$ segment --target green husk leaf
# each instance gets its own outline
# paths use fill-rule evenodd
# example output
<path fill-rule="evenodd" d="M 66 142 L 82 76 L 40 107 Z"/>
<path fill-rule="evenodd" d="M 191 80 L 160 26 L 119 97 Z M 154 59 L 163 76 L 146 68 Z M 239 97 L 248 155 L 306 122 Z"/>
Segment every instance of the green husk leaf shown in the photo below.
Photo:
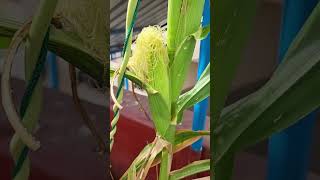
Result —
<path fill-rule="evenodd" d="M 153 94 L 148 94 L 148 98 L 150 110 L 151 111 L 152 119 L 154 123 L 157 133 L 163 137 L 166 137 L 166 133 L 170 125 L 170 114 L 171 116 L 170 110 L 167 104 L 167 103 L 159 93 L 158 92 Z"/>
<path fill-rule="evenodd" d="M 146 83 L 150 85 L 150 87 L 156 91 L 156 93 L 148 93 L 148 98 L 152 119 L 155 125 L 158 134 L 167 139 L 166 136 L 167 130 L 169 129 L 171 117 L 170 99 L 169 88 L 168 65 L 169 61 L 162 34 L 162 32 L 159 27 L 151 27 L 144 28 L 137 38 L 135 48 L 129 62 L 128 67 L 132 73 L 133 73 L 146 84 Z"/>
<path fill-rule="evenodd" d="M 108 33 L 108 13 L 106 8 L 108 1 L 104 0 L 62 0 L 64 1 L 59 1 L 56 12 L 56 14 L 59 18 L 59 20 L 63 25 L 63 31 L 70 33 L 77 36 L 82 42 L 87 49 L 91 52 L 97 55 L 103 64 L 107 62 L 109 36 Z"/>

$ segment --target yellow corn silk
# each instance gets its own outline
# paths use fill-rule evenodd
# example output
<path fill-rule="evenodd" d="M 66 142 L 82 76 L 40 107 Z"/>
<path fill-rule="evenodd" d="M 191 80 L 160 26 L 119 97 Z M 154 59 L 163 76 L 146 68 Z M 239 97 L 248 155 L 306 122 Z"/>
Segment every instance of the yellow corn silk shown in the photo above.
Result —
<path fill-rule="evenodd" d="M 139 35 L 136 41 L 132 56 L 129 60 L 128 68 L 132 72 L 140 79 L 144 82 L 148 84 L 153 90 L 147 90 L 148 94 L 149 107 L 152 117 L 155 126 L 158 134 L 162 137 L 166 137 L 166 133 L 170 123 L 170 112 L 171 106 L 170 101 L 169 86 L 168 65 L 169 59 L 162 31 L 159 26 L 150 26 L 143 29 Z"/>
<path fill-rule="evenodd" d="M 128 68 L 138 77 L 144 82 L 148 83 L 153 88 L 160 93 L 166 102 L 169 102 L 169 87 L 168 70 L 168 66 L 169 60 L 164 38 L 163 35 L 163 31 L 157 26 L 151 26 L 144 28 L 138 36 L 135 45 L 132 56 L 129 61 Z"/>
<path fill-rule="evenodd" d="M 69 34 L 73 36 L 77 36 L 83 43 L 88 50 L 106 64 L 107 60 L 109 38 L 107 30 L 108 30 L 108 20 L 107 9 L 106 9 L 108 1 L 104 0 L 60 0 L 55 13 L 57 17 L 60 17 L 60 21 L 62 22 L 64 31 L 69 32 Z"/>

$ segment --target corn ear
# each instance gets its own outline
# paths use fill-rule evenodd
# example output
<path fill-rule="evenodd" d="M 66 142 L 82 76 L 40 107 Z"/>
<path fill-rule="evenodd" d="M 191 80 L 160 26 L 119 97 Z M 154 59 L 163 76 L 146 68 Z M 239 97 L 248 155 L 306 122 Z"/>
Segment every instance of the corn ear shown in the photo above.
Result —
<path fill-rule="evenodd" d="M 170 103 L 169 85 L 168 68 L 168 64 L 169 60 L 163 37 L 162 32 L 160 28 L 155 26 L 149 26 L 151 27 L 144 28 L 137 38 L 135 48 L 129 62 L 128 67 L 138 78 L 150 86 L 149 90 L 147 90 L 149 98 L 148 98 L 150 107 L 151 115 L 158 133 L 163 137 L 170 123 Z M 153 92 L 150 91 L 151 88 Z"/>

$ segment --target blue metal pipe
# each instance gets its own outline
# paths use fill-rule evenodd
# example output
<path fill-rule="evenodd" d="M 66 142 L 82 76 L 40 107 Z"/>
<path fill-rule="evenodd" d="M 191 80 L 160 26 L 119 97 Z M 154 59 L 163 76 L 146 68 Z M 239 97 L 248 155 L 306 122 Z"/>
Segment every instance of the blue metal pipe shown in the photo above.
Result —
<path fill-rule="evenodd" d="M 194 107 L 193 124 L 192 129 L 195 131 L 199 130 L 203 130 L 205 127 L 206 114 L 208 107 L 208 98 L 206 98 L 206 99 L 195 105 Z M 210 60 L 210 35 L 208 35 L 205 39 L 201 41 L 200 48 L 200 52 L 198 68 L 197 78 L 198 80 L 204 70 L 208 64 Z M 210 1 L 206 0 L 205 3 L 203 15 L 202 26 L 206 26 L 210 24 Z M 203 139 L 200 139 L 192 145 L 192 149 L 197 152 L 200 152 L 202 149 Z"/>
<path fill-rule="evenodd" d="M 125 83 L 125 89 L 128 90 L 129 90 L 129 82 L 127 78 L 124 79 Z"/>
<path fill-rule="evenodd" d="M 283 131 L 272 136 L 269 141 L 268 180 L 306 180 L 311 143 L 312 142 L 313 128 L 315 124 L 316 113 L 312 112 L 307 116 L 299 121 L 299 122 Z M 285 0 L 284 5 L 282 21 L 282 30 L 280 40 L 280 50 L 279 58 L 281 62 L 289 46 L 307 19 L 318 2 L 318 0 Z"/>
<path fill-rule="evenodd" d="M 54 53 L 50 52 L 49 52 L 47 56 L 48 60 L 49 72 L 49 87 L 54 89 L 58 89 L 59 84 L 58 75 L 58 71 L 56 55 Z"/>

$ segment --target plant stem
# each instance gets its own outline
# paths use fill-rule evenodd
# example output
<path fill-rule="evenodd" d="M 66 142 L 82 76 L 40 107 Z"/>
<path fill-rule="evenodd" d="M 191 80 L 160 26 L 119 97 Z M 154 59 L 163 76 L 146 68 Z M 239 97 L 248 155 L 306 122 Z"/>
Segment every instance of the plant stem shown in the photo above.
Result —
<path fill-rule="evenodd" d="M 160 169 L 159 180 L 168 180 L 169 178 L 169 174 L 171 169 L 173 154 L 173 149 L 172 149 L 174 141 L 175 141 L 176 128 L 176 124 L 173 122 L 169 127 L 166 134 L 166 139 L 170 144 L 169 146 L 163 149 L 161 159 Z M 172 119 L 177 119 L 175 118 L 174 118 Z"/>
<path fill-rule="evenodd" d="M 169 151 L 169 149 L 165 148 L 164 149 L 162 152 L 162 155 L 160 167 L 160 171 L 159 180 L 167 180 L 169 179 L 169 175 L 171 167 L 172 155 Z"/>
<path fill-rule="evenodd" d="M 25 65 L 25 75 L 27 82 L 31 77 L 34 69 L 39 55 L 43 40 L 50 24 L 52 18 L 57 4 L 57 0 L 42 0 L 39 7 L 38 11 L 35 13 L 29 33 L 26 44 Z M 25 126 L 29 132 L 33 131 L 37 123 L 41 109 L 42 103 L 42 91 L 41 86 L 42 82 L 41 79 L 35 88 L 30 101 L 30 104 L 26 112 L 23 122 Z M 18 137 L 15 134 L 11 141 L 10 148 L 11 153 L 13 156 L 15 161 L 17 161 L 18 157 L 22 151 L 24 145 Z M 30 164 L 30 160 L 27 158 L 24 162 L 20 171 L 14 179 L 15 180 L 27 180 L 29 176 Z"/>

